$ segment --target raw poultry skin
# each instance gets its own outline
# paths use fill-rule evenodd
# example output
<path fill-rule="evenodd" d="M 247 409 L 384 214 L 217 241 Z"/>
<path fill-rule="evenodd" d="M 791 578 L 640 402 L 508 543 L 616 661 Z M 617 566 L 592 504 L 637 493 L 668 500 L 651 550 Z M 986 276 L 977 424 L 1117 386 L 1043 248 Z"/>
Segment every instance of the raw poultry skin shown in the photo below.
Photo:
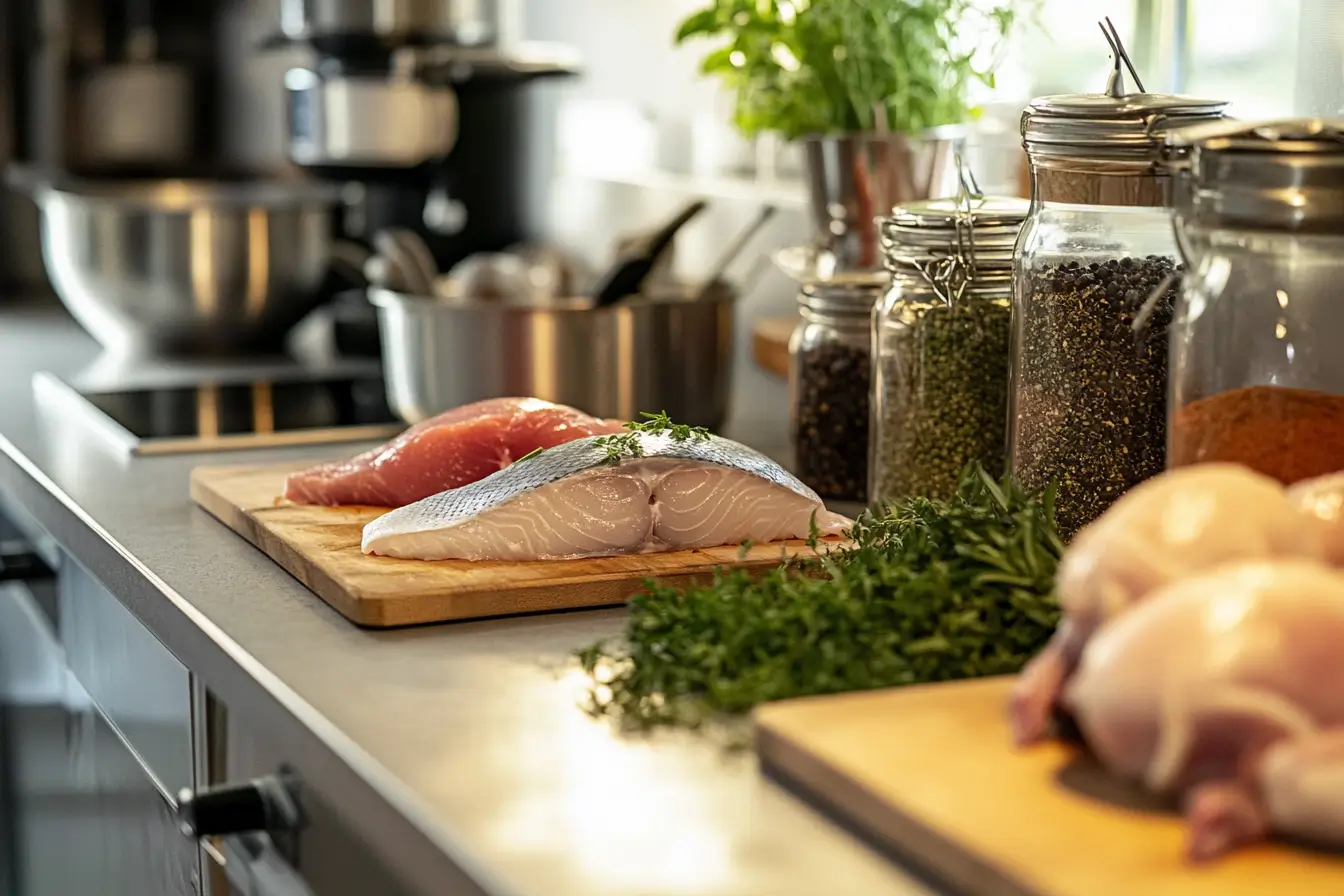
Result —
<path fill-rule="evenodd" d="M 480 480 L 539 448 L 546 449 L 577 438 L 623 431 L 621 422 L 594 418 L 575 409 L 534 398 L 500 398 L 466 405 L 419 423 L 383 445 L 348 460 L 332 462 L 289 475 L 285 483 L 284 498 L 299 504 L 401 507 L 431 495 Z"/>
<path fill-rule="evenodd" d="M 1322 526 L 1326 552 L 1329 560 L 1335 566 L 1344 567 L 1344 473 L 1335 473 L 1295 483 L 1287 489 L 1287 496 L 1296 509 L 1319 520 Z"/>
<path fill-rule="evenodd" d="M 1147 601 L 1106 624 L 1089 643 L 1062 699 L 1092 750 L 1107 768 L 1158 791 L 1182 795 L 1189 833 L 1189 857 L 1204 861 L 1274 833 L 1337 847 L 1344 846 L 1344 677 L 1344 575 L 1320 563 L 1293 560 L 1234 564 L 1159 588 Z"/>
<path fill-rule="evenodd" d="M 1064 617 L 1049 644 L 1022 670 L 1009 701 L 1009 720 L 1015 743 L 1024 746 L 1048 735 L 1060 694 L 1090 639 L 1102 624 L 1147 599 L 1156 587 L 1238 560 L 1285 558 L 1324 559 L 1325 553 L 1320 523 L 1298 511 L 1277 481 L 1233 464 L 1203 464 L 1170 471 L 1135 487 L 1074 538 L 1061 561 L 1056 583 Z"/>

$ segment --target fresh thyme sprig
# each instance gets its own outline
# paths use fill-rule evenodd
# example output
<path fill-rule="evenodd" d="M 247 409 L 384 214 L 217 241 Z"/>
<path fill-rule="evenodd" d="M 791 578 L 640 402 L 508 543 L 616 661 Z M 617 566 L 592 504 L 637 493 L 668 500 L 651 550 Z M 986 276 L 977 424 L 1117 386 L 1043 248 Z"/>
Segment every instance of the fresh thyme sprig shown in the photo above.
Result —
<path fill-rule="evenodd" d="M 674 440 L 683 441 L 691 438 L 707 440 L 713 436 L 706 427 L 674 423 L 664 411 L 657 413 L 641 412 L 642 421 L 625 422 L 624 427 L 630 432 L 600 437 L 594 444 L 606 448 L 607 454 L 604 462 L 614 466 L 620 464 L 623 459 L 643 457 L 643 447 L 639 437 L 640 433 L 668 432 Z"/>
<path fill-rule="evenodd" d="M 1063 547 L 1054 527 L 1054 488 L 1036 496 L 971 466 L 952 501 L 913 499 L 857 519 L 848 544 L 834 546 L 824 554 L 786 562 L 757 580 L 742 570 L 718 574 L 711 585 L 682 590 L 651 581 L 633 598 L 623 643 L 596 643 L 578 652 L 579 663 L 592 677 L 589 710 L 635 730 L 670 724 L 692 726 L 741 714 L 768 700 L 1015 672 L 1044 645 L 1060 618 L 1052 580 Z"/>

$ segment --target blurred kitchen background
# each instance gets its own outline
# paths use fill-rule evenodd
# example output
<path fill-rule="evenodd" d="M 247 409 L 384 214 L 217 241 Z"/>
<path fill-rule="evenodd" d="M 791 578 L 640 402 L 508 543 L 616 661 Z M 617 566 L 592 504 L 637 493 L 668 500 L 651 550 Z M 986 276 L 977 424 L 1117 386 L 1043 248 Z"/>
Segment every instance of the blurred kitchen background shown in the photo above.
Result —
<path fill-rule="evenodd" d="M 152 263 L 109 262 L 109 241 L 122 249 L 154 228 L 83 218 L 84 243 L 66 233 L 59 248 L 76 259 L 43 259 L 34 196 L 60 189 L 107 192 L 108 184 L 184 175 L 359 189 L 312 200 L 333 204 L 332 234 L 316 250 L 338 259 L 349 241 L 368 249 L 377 229 L 410 225 L 427 241 L 441 270 L 473 250 L 497 251 L 518 242 L 556 246 L 598 272 L 610 264 L 620 240 L 647 231 L 698 197 L 709 204 L 679 235 L 669 261 L 674 279 L 694 284 L 713 271 L 723 249 L 770 204 L 777 211 L 724 274 L 745 292 L 732 306 L 732 379 L 760 399 L 731 404 L 729 430 L 751 431 L 763 446 L 785 443 L 786 383 L 752 363 L 752 322 L 793 313 L 797 285 L 765 260 L 774 249 L 807 242 L 811 228 L 799 149 L 769 134 L 748 141 L 731 126 L 732 98 L 698 71 L 706 44 L 673 45 L 676 27 L 705 0 L 514 0 L 388 4 L 326 0 L 232 0 L 191 4 L 134 0 L 7 0 L 0 11 L 0 164 L 18 163 L 17 185 L 0 200 L 0 326 L 5 302 L 51 290 L 52 270 L 69 264 L 58 291 L 93 336 L 109 348 L 136 343 L 148 324 L 106 309 L 111 283 L 132 282 L 140 292 L 154 288 L 127 269 Z M 1017 28 L 991 88 L 978 86 L 971 98 L 984 109 L 968 137 L 967 158 L 985 192 L 1026 195 L 1017 119 L 1025 102 L 1038 94 L 1102 90 L 1112 62 L 1097 21 L 1111 17 L 1149 89 L 1228 99 L 1235 117 L 1344 114 L 1344 5 L 1337 0 L 1043 0 L 1037 25 Z M 326 326 L 369 321 L 367 307 L 331 299 L 370 274 L 369 258 L 356 247 L 344 259 L 356 275 L 342 278 L 336 264 L 301 272 L 305 289 L 322 291 Z M 395 49 L 406 43 L 413 62 L 458 90 L 450 101 L 434 89 L 360 93 L 360 76 L 386 80 L 407 62 Z M 374 35 L 378 15 L 414 15 L 434 5 L 446 10 L 432 39 Z M 195 68 L 194 84 L 137 75 L 135 65 L 165 63 Z M 196 345 L 176 330 L 154 344 Z M 367 20 L 371 37 L 343 26 Z M 376 356 L 376 335 L 356 350 Z M 451 144 L 446 162 L 424 160 Z M 397 274 L 373 264 L 374 281 Z M 64 223 L 87 210 L 71 206 Z"/>

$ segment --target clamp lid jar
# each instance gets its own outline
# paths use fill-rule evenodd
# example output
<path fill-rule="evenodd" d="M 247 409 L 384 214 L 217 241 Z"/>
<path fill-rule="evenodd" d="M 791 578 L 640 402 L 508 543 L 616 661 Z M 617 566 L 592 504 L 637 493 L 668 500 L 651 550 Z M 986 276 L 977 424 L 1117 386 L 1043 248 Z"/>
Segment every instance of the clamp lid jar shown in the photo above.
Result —
<path fill-rule="evenodd" d="M 858 285 L 805 284 L 798 297 L 800 317 L 790 340 L 790 429 L 794 451 L 795 473 L 825 500 L 863 502 L 867 495 L 869 424 L 869 396 L 871 384 L 870 322 L 874 305 L 882 293 L 882 286 Z"/>
<path fill-rule="evenodd" d="M 1164 469 L 1166 448 L 1167 336 L 1180 268 L 1169 204 L 1172 153 L 1164 143 L 1168 129 L 1220 119 L 1225 102 L 1146 93 L 1113 29 L 1102 28 L 1115 55 L 1115 67 L 1104 93 L 1046 97 L 1029 104 L 1022 117 L 1022 134 L 1031 167 L 1032 205 L 1016 249 L 1012 365 L 1009 417 L 1010 469 L 1024 487 L 1035 490 L 1057 483 L 1056 511 L 1061 534 L 1068 539 L 1129 489 Z M 1124 66 L 1140 89 L 1133 94 L 1124 87 Z M 1164 287 L 1152 304 L 1147 301 L 1159 286 Z"/>
<path fill-rule="evenodd" d="M 1013 249 L 1029 207 L 1022 199 L 979 196 L 977 191 L 954 200 L 940 200 L 899 207 L 881 225 L 881 240 L 892 284 L 873 313 L 873 375 L 869 502 L 883 505 L 909 496 L 950 499 L 966 466 L 976 461 L 997 478 L 1005 466 Z"/>
<path fill-rule="evenodd" d="M 1339 334 L 1344 331 L 1344 308 L 1339 285 L 1344 279 L 1344 120 L 1298 119 L 1268 122 L 1231 122 L 1171 134 L 1169 144 L 1184 150 L 1185 185 L 1176 204 L 1176 228 L 1189 272 L 1183 281 L 1172 329 L 1169 466 L 1204 462 L 1238 462 L 1287 484 L 1344 469 L 1344 355 L 1339 348 Z"/>

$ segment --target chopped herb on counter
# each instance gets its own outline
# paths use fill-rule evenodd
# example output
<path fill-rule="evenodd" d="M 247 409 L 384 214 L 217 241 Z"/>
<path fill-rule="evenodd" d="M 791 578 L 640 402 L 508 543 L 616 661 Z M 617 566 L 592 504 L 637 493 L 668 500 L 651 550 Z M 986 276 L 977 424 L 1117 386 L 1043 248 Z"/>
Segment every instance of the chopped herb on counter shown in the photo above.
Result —
<path fill-rule="evenodd" d="M 813 557 L 785 563 L 756 580 L 742 570 L 719 574 L 711 585 L 682 590 L 650 581 L 632 601 L 624 642 L 598 642 L 578 652 L 579 663 L 592 677 L 589 710 L 635 730 L 664 725 L 695 726 L 778 699 L 1015 672 L 1046 643 L 1060 616 L 1052 582 L 1062 546 L 1054 525 L 1052 489 L 1030 496 L 1006 478 L 997 482 L 976 464 L 965 470 L 956 494 L 949 502 L 914 497 L 877 516 L 867 512 L 857 520 L 849 543 Z"/>

